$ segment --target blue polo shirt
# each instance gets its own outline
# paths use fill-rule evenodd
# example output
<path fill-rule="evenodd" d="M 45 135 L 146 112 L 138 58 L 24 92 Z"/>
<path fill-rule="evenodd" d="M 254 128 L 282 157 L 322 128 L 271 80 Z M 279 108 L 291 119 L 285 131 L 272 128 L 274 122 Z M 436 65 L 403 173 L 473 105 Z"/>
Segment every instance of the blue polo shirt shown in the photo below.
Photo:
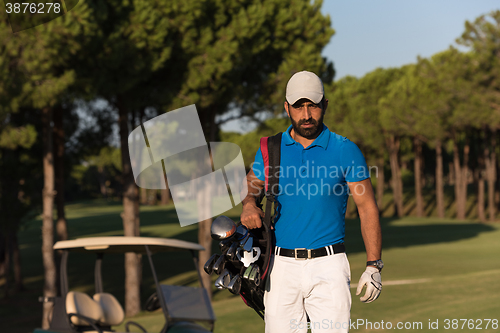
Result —
<path fill-rule="evenodd" d="M 322 131 L 312 144 L 305 148 L 290 136 L 291 125 L 283 134 L 281 144 L 280 172 L 278 202 L 278 213 L 274 221 L 275 225 L 276 245 L 280 247 L 289 249 L 300 248 L 315 249 L 329 245 L 343 242 L 345 234 L 345 216 L 349 190 L 346 182 L 357 182 L 369 178 L 369 171 L 363 155 L 357 145 L 348 139 L 330 131 L 324 124 Z M 257 178 L 265 181 L 265 173 L 262 154 L 259 147 L 252 168 Z"/>

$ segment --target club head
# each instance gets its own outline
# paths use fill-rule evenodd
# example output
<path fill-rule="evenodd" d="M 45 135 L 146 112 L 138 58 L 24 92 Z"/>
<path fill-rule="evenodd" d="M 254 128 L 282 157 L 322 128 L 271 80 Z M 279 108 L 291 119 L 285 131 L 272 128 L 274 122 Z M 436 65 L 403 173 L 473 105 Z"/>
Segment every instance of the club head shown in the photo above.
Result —
<path fill-rule="evenodd" d="M 221 252 L 223 255 L 226 254 L 232 243 L 231 240 L 227 239 L 226 239 L 219 242 L 219 248 Z"/>
<path fill-rule="evenodd" d="M 253 237 L 249 235 L 246 239 L 242 246 L 245 251 L 250 252 L 252 250 L 253 246 Z"/>
<path fill-rule="evenodd" d="M 253 266 L 251 265 L 249 266 L 245 269 L 245 270 L 243 274 L 243 277 L 241 278 L 248 280 L 251 273 L 253 269 Z"/>
<path fill-rule="evenodd" d="M 241 289 L 241 278 L 239 274 L 236 274 L 231 280 L 227 288 L 232 294 L 239 294 Z"/>
<path fill-rule="evenodd" d="M 248 237 L 249 233 L 248 229 L 243 225 L 239 225 L 236 229 L 235 236 L 234 234 L 235 239 L 239 240 L 240 242 Z"/>
<path fill-rule="evenodd" d="M 211 275 L 212 274 L 214 265 L 219 258 L 220 256 L 217 254 L 213 254 L 205 264 L 204 267 L 204 271 L 209 275 Z"/>
<path fill-rule="evenodd" d="M 215 282 L 215 286 L 219 289 L 223 289 L 228 288 L 229 285 L 233 277 L 229 271 L 230 270 L 224 269 L 221 273 L 220 275 Z"/>
<path fill-rule="evenodd" d="M 221 290 L 224 289 L 223 278 L 223 276 L 220 276 L 216 279 L 215 284 L 216 288 Z"/>
<path fill-rule="evenodd" d="M 224 270 L 225 266 L 225 261 L 226 263 L 225 256 L 220 256 L 215 263 L 213 267 L 213 272 L 214 272 L 218 275 L 220 275 L 223 270 Z"/>
<path fill-rule="evenodd" d="M 226 254 L 227 256 L 230 260 L 235 260 L 237 251 L 239 247 L 239 243 L 237 242 L 233 242 L 229 248 Z"/>
<path fill-rule="evenodd" d="M 225 216 L 218 216 L 213 222 L 211 226 L 211 237 L 216 240 L 221 240 L 228 239 L 232 238 L 235 234 L 237 227 L 234 221 L 229 218 Z"/>
<path fill-rule="evenodd" d="M 257 286 L 259 286 L 261 281 L 260 276 L 261 278 L 260 269 L 257 265 L 253 264 L 252 264 L 249 266 L 253 268 L 252 269 L 249 274 L 248 280 L 252 282 Z"/>

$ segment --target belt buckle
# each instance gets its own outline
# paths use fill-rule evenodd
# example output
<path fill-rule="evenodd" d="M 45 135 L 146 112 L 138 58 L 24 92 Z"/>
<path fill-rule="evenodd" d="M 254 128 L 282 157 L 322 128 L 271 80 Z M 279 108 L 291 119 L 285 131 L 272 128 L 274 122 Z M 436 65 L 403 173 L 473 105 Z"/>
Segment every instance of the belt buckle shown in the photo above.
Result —
<path fill-rule="evenodd" d="M 298 260 L 304 260 L 313 258 L 311 256 L 311 249 L 301 248 L 295 248 L 295 259 Z M 302 250 L 306 251 L 307 249 L 307 258 L 298 258 L 297 256 L 297 252 L 298 250 Z"/>

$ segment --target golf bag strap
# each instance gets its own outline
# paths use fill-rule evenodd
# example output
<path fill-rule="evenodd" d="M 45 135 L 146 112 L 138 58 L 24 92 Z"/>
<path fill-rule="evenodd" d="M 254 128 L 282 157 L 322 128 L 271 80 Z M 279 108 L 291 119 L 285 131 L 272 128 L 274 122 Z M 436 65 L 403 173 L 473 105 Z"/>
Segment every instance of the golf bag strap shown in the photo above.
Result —
<path fill-rule="evenodd" d="M 280 157 L 282 132 L 270 137 L 262 137 L 260 140 L 260 144 L 261 152 L 263 157 L 265 176 L 265 192 L 266 196 L 272 194 L 274 200 L 274 195 L 277 194 L 279 181 L 280 161 Z"/>
<path fill-rule="evenodd" d="M 282 133 L 279 133 L 273 136 L 261 138 L 260 143 L 261 152 L 263 157 L 265 174 L 265 187 L 264 187 L 266 199 L 266 207 L 265 207 L 263 223 L 264 228 L 270 236 L 269 241 L 272 244 L 268 244 L 268 250 L 272 251 L 274 247 L 274 234 L 272 229 L 271 222 L 276 213 L 276 201 L 275 197 L 278 193 L 279 189 L 280 157 Z M 264 263 L 262 278 L 266 277 L 268 272 L 271 252 L 269 252 Z M 274 214 L 271 215 L 273 203 L 275 203 L 274 208 Z"/>
<path fill-rule="evenodd" d="M 271 206 L 275 201 L 275 197 L 278 193 L 279 189 L 280 157 L 282 132 L 281 132 L 273 136 L 260 138 L 260 146 L 264 164 L 265 176 L 265 187 L 264 187 L 266 199 L 267 199 L 266 204 L 264 221 L 263 222 L 269 229 L 271 225 Z"/>

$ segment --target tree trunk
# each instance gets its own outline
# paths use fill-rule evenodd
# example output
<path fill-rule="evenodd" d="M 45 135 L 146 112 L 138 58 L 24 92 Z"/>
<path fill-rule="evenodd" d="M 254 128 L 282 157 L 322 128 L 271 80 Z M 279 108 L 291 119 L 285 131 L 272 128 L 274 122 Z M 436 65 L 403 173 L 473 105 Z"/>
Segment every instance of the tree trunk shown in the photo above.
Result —
<path fill-rule="evenodd" d="M 135 236 L 139 233 L 136 229 L 136 212 L 135 203 L 138 202 L 137 191 L 137 187 L 134 182 L 131 166 L 130 157 L 128 147 L 128 136 L 129 132 L 128 123 L 128 112 L 123 102 L 122 98 L 118 97 L 118 103 L 120 136 L 122 167 L 123 199 L 123 211 L 121 215 L 123 222 L 124 236 Z M 138 255 L 134 253 L 125 253 L 125 313 L 128 317 L 136 315 L 140 310 L 140 280 Z"/>
<path fill-rule="evenodd" d="M 448 177 L 448 183 L 451 185 L 455 185 L 456 181 L 455 170 L 454 162 L 450 162 L 449 161 L 448 166 L 449 173 L 447 179 Z"/>
<path fill-rule="evenodd" d="M 9 234 L 7 233 L 4 239 L 3 247 L 4 253 L 3 264 L 4 276 L 5 280 L 4 285 L 4 299 L 8 299 L 10 295 L 10 277 L 11 249 L 10 251 L 11 246 L 10 245 Z"/>
<path fill-rule="evenodd" d="M 211 299 L 212 296 L 212 287 L 211 276 L 204 273 L 203 267 L 206 262 L 210 258 L 211 254 L 212 239 L 210 230 L 212 222 L 212 218 L 205 220 L 198 223 L 198 242 L 206 249 L 203 251 L 199 251 L 199 257 L 198 268 L 201 273 L 203 286 L 207 291 Z M 206 183 L 204 190 L 197 192 L 197 201 L 199 213 L 203 216 L 211 216 L 211 199 L 209 194 L 210 192 L 209 185 L 208 187 Z"/>
<path fill-rule="evenodd" d="M 102 198 L 107 198 L 107 193 L 106 178 L 106 174 L 104 166 L 103 167 L 102 165 L 97 167 L 98 173 L 98 178 L 101 195 L 104 197 Z"/>
<path fill-rule="evenodd" d="M 199 251 L 199 257 L 198 268 L 202 274 L 202 282 L 204 287 L 207 291 L 211 299 L 212 295 L 212 285 L 210 276 L 206 274 L 203 274 L 203 267 L 206 262 L 211 256 L 211 249 L 212 241 L 210 229 L 212 222 L 212 218 L 199 222 L 198 233 L 198 241 L 205 249 L 205 251 Z M 199 191 L 197 194 L 198 209 L 202 216 L 212 216 L 212 207 L 211 188 L 207 182 L 204 187 L 204 191 Z M 209 141 L 213 142 L 216 141 L 216 137 L 218 129 L 215 123 L 216 107 L 214 107 L 209 115 Z M 214 157 L 210 155 L 210 159 L 205 162 L 213 169 L 213 163 L 212 158 Z"/>
<path fill-rule="evenodd" d="M 484 147 L 483 154 L 479 153 L 477 167 L 474 171 L 474 181 L 477 185 L 477 211 L 478 217 L 481 222 L 485 222 L 486 221 L 484 200 L 485 202 L 485 184 L 483 171 L 484 171 L 486 163 L 486 159 L 489 157 L 489 153 L 487 147 Z M 477 138 L 478 141 L 482 140 L 481 138 Z M 483 146 L 480 142 L 479 147 Z"/>
<path fill-rule="evenodd" d="M 416 215 L 421 218 L 424 214 L 423 200 L 422 189 L 422 143 L 418 138 L 414 137 L 414 146 L 415 150 L 414 169 L 415 188 L 416 202 Z"/>
<path fill-rule="evenodd" d="M 158 205 L 157 204 L 157 202 L 158 190 L 154 189 L 152 190 L 150 190 L 148 194 L 148 204 L 154 206 Z"/>
<path fill-rule="evenodd" d="M 44 297 L 56 297 L 56 272 L 53 249 L 54 237 L 53 207 L 54 205 L 54 165 L 53 156 L 52 133 L 51 123 L 52 121 L 52 109 L 48 107 L 42 110 L 43 138 L 43 163 L 44 177 L 43 200 L 42 246 L 42 254 L 44 270 Z M 53 304 L 49 302 L 43 302 L 42 329 L 48 329 L 49 325 L 49 317 Z"/>
<path fill-rule="evenodd" d="M 484 207 L 484 192 L 485 188 L 484 183 L 484 179 L 482 176 L 478 175 L 479 178 L 477 184 L 477 189 L 478 193 L 477 194 L 477 198 L 478 202 L 477 203 L 477 207 L 478 217 L 481 222 L 485 222 L 486 220 L 485 212 Z M 477 173 L 480 173 L 479 169 Z"/>
<path fill-rule="evenodd" d="M 488 155 L 490 155 L 486 157 L 486 174 L 488 186 L 488 212 L 490 221 L 495 221 L 496 217 L 495 201 L 495 197 L 496 169 L 497 168 L 496 163 L 496 135 L 497 135 L 496 131 L 491 132 L 490 145 L 490 150 Z"/>
<path fill-rule="evenodd" d="M 377 186 L 377 203 L 379 210 L 379 214 L 382 215 L 383 203 L 383 199 L 385 183 L 384 168 L 384 159 L 385 158 L 381 157 L 378 159 L 378 163 L 377 167 L 378 171 Z"/>
<path fill-rule="evenodd" d="M 436 145 L 436 190 L 437 210 L 437 214 L 439 218 L 444 218 L 445 216 L 444 196 L 443 177 L 443 164 L 442 147 L 442 143 L 438 142 Z"/>
<path fill-rule="evenodd" d="M 494 159 L 495 164 L 494 175 L 495 173 L 496 182 L 495 186 L 493 186 L 495 194 L 494 197 L 494 203 L 497 208 L 500 204 L 500 177 L 496 176 L 500 174 L 500 165 L 496 160 L 496 153 L 495 155 L 495 161 Z M 495 138 L 493 139 L 495 143 L 494 150 L 496 150 L 496 142 L 498 142 L 498 136 L 500 133 L 500 131 L 495 131 L 494 134 Z"/>
<path fill-rule="evenodd" d="M 135 221 L 134 219 L 135 227 L 135 236 L 138 237 L 140 236 L 140 216 L 139 193 L 139 188 L 134 182 L 133 186 L 135 191 L 136 200 L 134 202 L 134 211 Z M 142 283 L 142 255 L 136 253 L 136 257 L 137 275 L 138 280 L 137 284 L 139 289 L 139 312 L 140 310 L 140 287 Z"/>
<path fill-rule="evenodd" d="M 465 219 L 466 207 L 466 200 L 464 200 L 464 189 L 467 189 L 462 185 L 467 183 L 466 176 L 468 175 L 464 171 L 464 167 L 461 166 L 460 159 L 459 149 L 457 141 L 454 136 L 453 143 L 453 159 L 455 178 L 455 198 L 457 215 L 457 219 Z M 464 154 L 464 165 L 465 165 L 466 160 Z M 464 146 L 464 153 L 465 155 L 466 150 Z M 466 192 L 465 197 L 466 199 Z"/>
<path fill-rule="evenodd" d="M 166 189 L 161 190 L 161 204 L 164 205 L 168 205 L 170 202 L 170 194 L 168 182 L 166 177 L 165 176 Z"/>
<path fill-rule="evenodd" d="M 12 240 L 13 230 L 18 230 L 19 220 L 19 213 L 21 209 L 19 197 L 20 193 L 20 182 L 17 170 L 19 162 L 19 149 L 2 149 L 0 152 L 1 156 L 0 182 L 0 210 L 1 214 L 0 221 L 0 235 L 1 239 L 0 246 L 0 261 L 2 264 L 1 269 L 5 279 L 3 287 L 5 291 L 4 298 L 9 298 L 11 294 L 11 287 L 12 247 Z"/>
<path fill-rule="evenodd" d="M 398 159 L 398 155 L 400 143 L 400 138 L 392 135 L 387 139 L 387 143 L 389 148 L 391 171 L 391 181 L 393 190 L 393 194 L 395 207 L 395 211 L 394 216 L 403 217 L 403 197 L 402 188 L 401 173 Z"/>
<path fill-rule="evenodd" d="M 5 245 L 6 239 L 3 233 L 1 227 L 0 229 L 0 278 L 4 276 L 5 276 L 6 272 L 5 267 Z"/>
<path fill-rule="evenodd" d="M 22 291 L 26 289 L 25 288 L 23 282 L 21 267 L 21 259 L 19 246 L 18 242 L 17 231 L 12 233 L 12 240 L 11 238 L 12 245 L 11 250 L 12 248 L 12 260 L 14 276 L 14 283 L 16 292 Z"/>
<path fill-rule="evenodd" d="M 68 238 L 67 224 L 65 215 L 64 184 L 64 147 L 65 137 L 63 125 L 63 110 L 61 106 L 59 106 L 54 109 L 53 125 L 54 124 L 53 132 L 54 146 L 54 159 L 55 181 L 57 216 L 56 230 L 58 238 L 58 240 L 67 240 Z"/>
<path fill-rule="evenodd" d="M 463 162 L 462 171 L 461 181 L 462 179 L 461 190 L 461 196 L 462 208 L 463 212 L 460 213 L 463 215 L 463 219 L 467 218 L 466 217 L 467 199 L 468 174 L 469 173 L 468 162 L 470 149 L 469 140 L 467 136 L 466 138 L 466 142 L 464 146 L 463 153 L 464 158 Z"/>
<path fill-rule="evenodd" d="M 140 204 L 142 205 L 146 205 L 148 202 L 148 196 L 147 192 L 148 192 L 146 188 L 142 188 L 141 186 L 140 191 Z"/>
<path fill-rule="evenodd" d="M 65 137 L 63 125 L 63 111 L 62 106 L 58 105 L 53 110 L 53 142 L 54 162 L 55 184 L 55 200 L 57 215 L 56 229 L 57 239 L 60 240 L 67 240 L 68 238 L 67 224 L 65 215 L 64 180 L 64 145 Z M 56 266 L 56 287 L 60 286 L 60 274 L 59 270 L 62 251 L 57 251 L 55 260 Z"/>
<path fill-rule="evenodd" d="M 461 196 L 460 194 L 461 184 L 460 160 L 459 154 L 458 145 L 455 139 L 453 141 L 453 155 L 454 177 L 455 175 L 454 185 L 455 201 L 457 214 L 457 218 L 461 218 L 459 213 L 460 209 L 459 207 L 461 204 L 460 200 Z"/>

